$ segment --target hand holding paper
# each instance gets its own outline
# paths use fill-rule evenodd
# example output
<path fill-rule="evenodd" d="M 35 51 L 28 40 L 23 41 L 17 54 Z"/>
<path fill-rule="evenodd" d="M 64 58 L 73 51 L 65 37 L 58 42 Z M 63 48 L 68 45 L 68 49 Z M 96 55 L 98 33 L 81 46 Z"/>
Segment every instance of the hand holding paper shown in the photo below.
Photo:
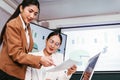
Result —
<path fill-rule="evenodd" d="M 67 74 L 68 76 L 75 73 L 77 69 L 77 67 L 78 66 L 74 65 L 69 68 L 68 69 Z"/>
<path fill-rule="evenodd" d="M 78 64 L 78 61 L 74 61 L 74 60 L 69 59 L 65 61 L 61 64 L 56 66 L 55 67 L 48 70 L 46 71 L 49 72 L 53 72 L 63 70 L 67 69 L 74 65 Z"/>

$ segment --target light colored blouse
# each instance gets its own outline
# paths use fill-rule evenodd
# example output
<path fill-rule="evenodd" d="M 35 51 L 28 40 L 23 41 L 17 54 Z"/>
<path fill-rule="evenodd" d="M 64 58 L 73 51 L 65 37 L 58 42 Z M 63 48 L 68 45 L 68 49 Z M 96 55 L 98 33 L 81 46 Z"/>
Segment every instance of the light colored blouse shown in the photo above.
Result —
<path fill-rule="evenodd" d="M 66 75 L 65 70 L 62 71 L 50 72 L 45 71 L 47 70 L 54 67 L 55 66 L 47 67 L 42 66 L 40 69 L 30 68 L 32 67 L 27 67 L 26 76 L 25 75 L 25 80 L 69 80 L 71 76 L 72 75 L 68 76 L 67 77 L 67 73 Z M 53 53 L 52 56 L 52 58 L 55 64 L 58 65 L 62 63 L 63 61 L 63 54 L 59 53 Z M 33 53 L 31 54 L 37 55 L 44 56 L 44 54 L 42 50 L 41 52 L 37 53 Z"/>

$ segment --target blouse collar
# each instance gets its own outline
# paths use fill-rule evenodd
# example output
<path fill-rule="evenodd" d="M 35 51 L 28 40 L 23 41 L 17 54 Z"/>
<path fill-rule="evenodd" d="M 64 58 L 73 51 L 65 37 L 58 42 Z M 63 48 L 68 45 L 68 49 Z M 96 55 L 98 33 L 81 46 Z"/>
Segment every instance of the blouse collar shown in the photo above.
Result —
<path fill-rule="evenodd" d="M 22 16 L 19 14 L 20 19 L 21 19 L 24 30 L 27 28 L 24 21 L 23 20 Z"/>

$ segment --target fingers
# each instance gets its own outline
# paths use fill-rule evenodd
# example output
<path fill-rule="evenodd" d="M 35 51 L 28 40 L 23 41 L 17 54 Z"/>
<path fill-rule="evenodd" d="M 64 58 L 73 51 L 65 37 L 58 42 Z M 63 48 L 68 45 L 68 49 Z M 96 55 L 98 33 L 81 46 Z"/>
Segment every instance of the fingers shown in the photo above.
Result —
<path fill-rule="evenodd" d="M 45 66 L 53 66 L 51 65 L 55 66 L 54 62 L 51 57 L 46 57 L 47 61 L 46 60 L 47 65 Z"/>
<path fill-rule="evenodd" d="M 78 66 L 74 65 L 72 66 L 68 69 L 68 73 L 66 74 L 70 75 L 76 72 L 77 68 L 77 67 Z"/>
<path fill-rule="evenodd" d="M 74 65 L 70 67 L 70 70 L 75 70 L 76 72 L 77 67 L 78 66 Z"/>
<path fill-rule="evenodd" d="M 55 65 L 51 57 L 47 57 L 45 56 L 41 58 L 41 64 L 46 67 L 54 65 L 55 67 Z"/>

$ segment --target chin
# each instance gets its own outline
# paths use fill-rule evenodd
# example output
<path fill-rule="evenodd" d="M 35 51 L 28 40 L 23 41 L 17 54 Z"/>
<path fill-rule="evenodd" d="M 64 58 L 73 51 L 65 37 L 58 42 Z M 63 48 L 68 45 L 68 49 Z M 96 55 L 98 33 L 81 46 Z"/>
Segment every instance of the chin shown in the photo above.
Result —
<path fill-rule="evenodd" d="M 55 53 L 53 51 L 49 51 L 50 54 Z"/>

